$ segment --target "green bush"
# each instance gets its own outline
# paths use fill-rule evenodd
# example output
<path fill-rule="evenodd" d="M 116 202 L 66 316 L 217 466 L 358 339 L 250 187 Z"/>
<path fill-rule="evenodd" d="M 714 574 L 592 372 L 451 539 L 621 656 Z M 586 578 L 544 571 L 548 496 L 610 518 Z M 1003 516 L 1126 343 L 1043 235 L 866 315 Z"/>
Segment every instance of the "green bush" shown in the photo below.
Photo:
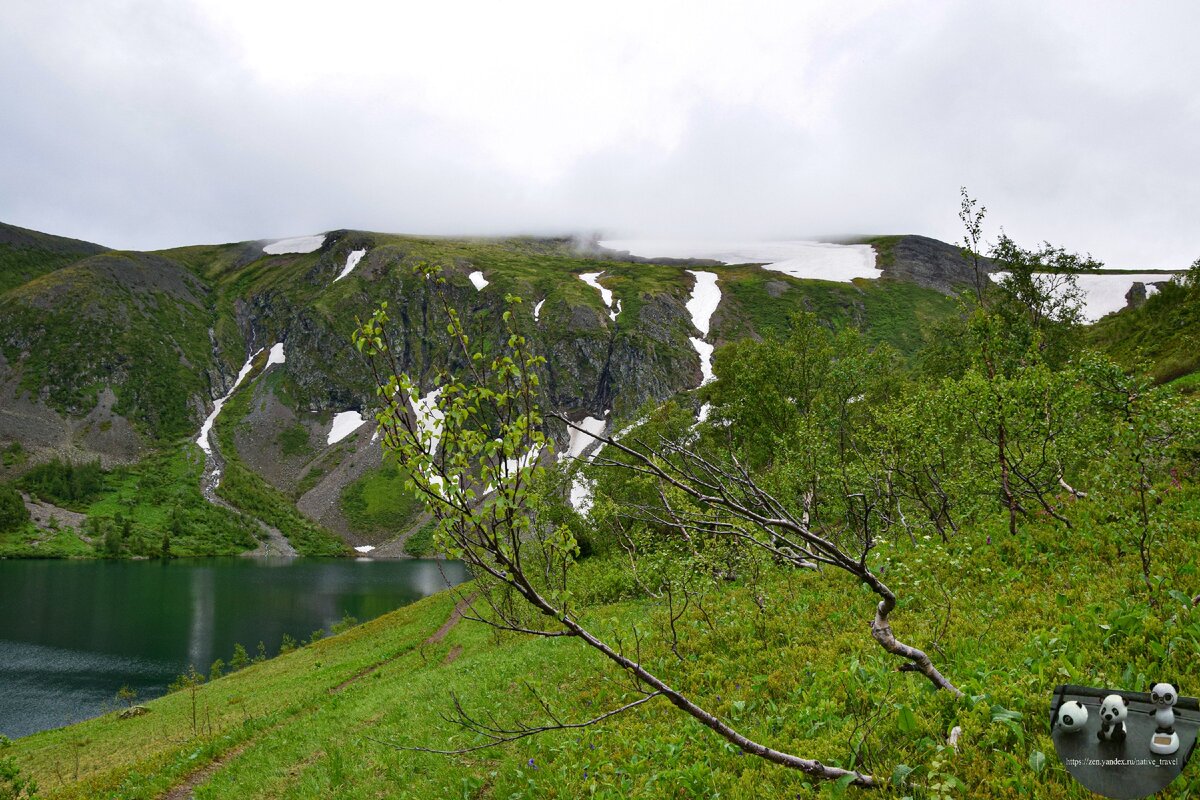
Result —
<path fill-rule="evenodd" d="M 11 532 L 19 529 L 29 522 L 30 516 L 28 511 L 19 492 L 11 486 L 6 484 L 0 484 L 0 532 Z"/>
<path fill-rule="evenodd" d="M 56 457 L 49 462 L 36 466 L 21 478 L 20 485 L 27 491 L 55 504 L 78 510 L 96 498 L 103 492 L 105 475 L 98 460 L 81 464 L 75 464 Z"/>

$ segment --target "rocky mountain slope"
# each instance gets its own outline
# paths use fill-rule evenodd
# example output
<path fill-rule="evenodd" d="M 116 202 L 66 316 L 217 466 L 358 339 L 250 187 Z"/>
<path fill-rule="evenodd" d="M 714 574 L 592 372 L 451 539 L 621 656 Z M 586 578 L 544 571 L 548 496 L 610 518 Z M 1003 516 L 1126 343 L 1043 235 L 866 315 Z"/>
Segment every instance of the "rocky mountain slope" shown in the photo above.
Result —
<path fill-rule="evenodd" d="M 432 285 L 412 271 L 418 263 L 438 263 L 444 269 L 447 300 L 461 311 L 475 342 L 498 343 L 506 293 L 524 298 L 519 321 L 545 358 L 544 401 L 550 408 L 610 423 L 632 418 L 640 406 L 692 390 L 702 382 L 704 352 L 727 341 L 783 329 L 795 310 L 811 310 L 833 324 L 855 324 L 904 353 L 920 348 L 927 324 L 954 309 L 950 294 L 970 278 L 955 248 L 918 236 L 877 240 L 884 278 L 843 283 L 799 279 L 753 266 L 670 259 L 659 262 L 623 257 L 570 238 L 471 240 L 400 236 L 345 230 L 289 241 L 183 247 L 154 253 L 109 252 L 98 246 L 3 226 L 0 296 L 0 447 L 22 452 L 3 466 L 2 480 L 58 455 L 76 461 L 99 459 L 104 466 L 136 465 L 152 453 L 180 447 L 201 458 L 193 443 L 205 418 L 245 372 L 245 378 L 214 420 L 209 471 L 211 486 L 224 500 L 293 539 L 311 543 L 301 552 L 336 552 L 340 544 L 375 548 L 421 527 L 422 514 L 403 498 L 403 475 L 381 462 L 371 420 L 374 385 L 349 339 L 356 320 L 387 300 L 398 339 L 397 360 L 428 392 L 435 371 L 455 363 Z M 689 303 L 695 301 L 698 270 L 714 275 L 718 300 L 707 331 L 698 331 Z M 330 437 L 336 420 L 363 423 L 343 438 Z M 563 448 L 567 431 L 551 430 Z"/>

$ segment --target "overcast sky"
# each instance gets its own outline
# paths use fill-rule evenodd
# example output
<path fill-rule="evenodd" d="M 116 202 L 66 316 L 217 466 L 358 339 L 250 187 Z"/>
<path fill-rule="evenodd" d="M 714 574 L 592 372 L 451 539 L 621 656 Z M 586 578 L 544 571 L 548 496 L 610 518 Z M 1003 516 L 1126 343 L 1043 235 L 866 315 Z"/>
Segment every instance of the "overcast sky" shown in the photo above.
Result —
<path fill-rule="evenodd" d="M 0 220 L 129 249 L 276 237 L 347 227 L 391 232 L 480 233 L 590 231 L 665 237 L 826 237 L 857 233 L 923 233 L 957 241 L 958 187 L 964 184 L 989 207 L 989 233 L 1000 228 L 1030 246 L 1043 239 L 1095 255 L 1112 266 L 1183 267 L 1200 256 L 1200 78 L 1200 2 L 1176 2 L 702 2 L 328 2 L 232 0 L 5 0 L 0 6 Z"/>

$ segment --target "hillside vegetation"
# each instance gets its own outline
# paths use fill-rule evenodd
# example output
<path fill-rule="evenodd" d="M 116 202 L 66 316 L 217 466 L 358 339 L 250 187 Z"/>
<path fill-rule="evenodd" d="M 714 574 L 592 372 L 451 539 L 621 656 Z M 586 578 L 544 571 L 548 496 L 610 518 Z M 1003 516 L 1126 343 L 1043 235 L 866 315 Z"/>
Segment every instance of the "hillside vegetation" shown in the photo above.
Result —
<path fill-rule="evenodd" d="M 1103 329 L 1080 326 L 1078 302 L 1037 279 L 1079 258 L 1052 247 L 1026 252 L 1005 237 L 989 254 L 1010 276 L 960 300 L 892 278 L 849 285 L 787 279 L 747 266 L 715 267 L 726 297 L 713 320 L 716 380 L 698 389 L 690 369 L 660 366 L 686 350 L 687 319 L 673 316 L 688 297 L 679 266 L 581 261 L 563 241 L 456 242 L 378 237 L 358 271 L 329 289 L 337 307 L 312 288 L 339 261 L 323 252 L 263 262 L 238 245 L 171 253 L 200 279 L 242 295 L 237 333 L 255 348 L 286 337 L 286 369 L 255 365 L 216 423 L 225 498 L 313 548 L 337 544 L 292 509 L 286 474 L 256 474 L 235 433 L 277 413 L 265 441 L 307 460 L 318 430 L 312 403 L 346 403 L 379 387 L 387 467 L 361 471 L 337 497 L 353 525 L 408 524 L 412 505 L 389 501 L 401 471 L 431 499 L 423 540 L 472 568 L 472 583 L 210 682 L 201 663 L 169 694 L 127 720 L 116 714 L 18 740 L 0 753 L 11 770 L 36 779 L 45 798 L 272 797 L 654 798 L 839 796 L 1088 798 L 1054 756 L 1048 713 L 1054 688 L 1064 682 L 1142 691 L 1167 678 L 1189 695 L 1200 681 L 1200 412 L 1186 380 L 1169 383 L 1097 349 Z M 628 425 L 585 464 L 526 457 L 563 446 L 569 420 L 611 402 Z M 104 504 L 118 473 L 85 468 L 62 479 L 30 469 L 28 487 L 48 486 L 62 502 Z M 640 324 L 610 324 L 596 293 L 573 276 L 601 263 Z M 406 394 L 424 394 L 440 385 L 438 445 L 409 421 Z M 504 290 L 547 299 L 540 324 Z M 1200 795 L 1194 766 L 1168 790 L 1172 797 Z M 476 291 L 464 267 L 481 268 L 496 290 Z M 1158 303 L 1181 314 L 1184 300 L 1167 289 Z M 969 235 L 983 221 L 963 197 Z M 350 326 L 344 309 L 379 308 Z M 588 508 L 566 502 L 581 487 L 590 491 Z M 891 257 L 924 244 L 898 237 Z M 604 369 L 582 363 L 602 344 Z M 355 247 L 365 235 L 346 233 L 334 246 Z M 1130 314 L 1121 325 L 1152 326 L 1151 318 Z M 627 394 L 640 373 L 658 382 Z M 343 348 L 365 359 L 341 362 Z"/>
<path fill-rule="evenodd" d="M 812 573 L 772 571 L 757 583 L 737 580 L 674 623 L 683 633 L 677 660 L 663 618 L 666 601 L 645 598 L 619 559 L 580 565 L 589 623 L 615 635 L 640 627 L 644 659 L 755 737 L 841 765 L 854 764 L 914 784 L 950 780 L 950 797 L 1088 798 L 1054 756 L 1046 716 L 1051 693 L 1059 683 L 1141 688 L 1167 674 L 1185 687 L 1199 685 L 1200 611 L 1184 599 L 1167 598 L 1157 611 L 1136 600 L 1141 576 L 1111 537 L 1065 537 L 1055 525 L 1031 524 L 1015 542 L 997 520 L 976 526 L 945 544 L 896 538 L 884 549 L 907 599 L 896 621 L 916 641 L 940 643 L 943 665 L 968 696 L 957 702 L 896 667 L 865 632 L 872 597 L 848 580 L 828 581 Z M 202 731 L 192 732 L 192 698 L 186 690 L 149 703 L 150 714 L 123 721 L 114 713 L 86 723 L 21 739 L 5 751 L 38 780 L 45 798 L 155 798 L 178 783 L 192 786 L 196 797 L 480 798 L 787 797 L 808 794 L 806 777 L 740 754 L 662 701 L 585 731 L 548 734 L 458 758 L 394 750 L 385 743 L 454 749 L 480 741 L 439 718 L 452 710 L 452 693 L 472 712 L 493 712 L 503 721 L 545 719 L 525 684 L 543 693 L 566 720 L 581 719 L 630 699 L 626 683 L 573 640 L 531 640 L 460 621 L 441 642 L 426 642 L 450 617 L 456 598 L 446 592 L 342 634 L 202 686 L 196 696 Z M 1194 522 L 1172 533 L 1163 546 L 1174 554 L 1163 574 L 1172 585 L 1196 586 L 1199 536 Z M 1200 494 L 1189 488 L 1168 497 L 1174 514 L 1195 520 L 1200 512 Z M 1200 791 L 1194 768 L 1171 791 L 1176 798 Z M 930 796 L 897 784 L 881 796 Z M 945 746 L 953 726 L 963 728 L 957 751 Z M 766 606 L 763 613 L 745 613 L 753 595 Z M 817 796 L 836 796 L 837 786 L 825 785 Z M 1106 578 L 1097 580 L 1095 564 L 1106 564 Z"/>
<path fill-rule="evenodd" d="M 225 405 L 212 430 L 223 472 L 215 493 L 251 519 L 278 528 L 304 554 L 346 553 L 343 543 L 379 542 L 397 524 L 421 525 L 420 515 L 380 498 L 382 483 L 365 436 L 331 447 L 324 444 L 332 415 L 351 409 L 370 414 L 376 400 L 369 370 L 349 342 L 356 323 L 386 300 L 397 310 L 397 366 L 425 382 L 460 358 L 438 319 L 438 299 L 412 268 L 424 262 L 446 266 L 446 291 L 484 352 L 496 352 L 506 339 L 500 320 L 506 293 L 523 296 L 522 325 L 548 363 L 541 394 L 548 409 L 628 421 L 648 402 L 659 403 L 699 384 L 700 370 L 687 303 L 694 283 L 685 261 L 660 264 L 621 261 L 569 239 L 460 240 L 334 230 L 316 252 L 267 255 L 259 242 L 183 247 L 152 253 L 126 253 L 7 226 L 0 230 L 0 245 L 25 267 L 7 269 L 0 299 L 0 388 L 6 400 L 0 415 L 1 480 L 17 481 L 26 471 L 51 460 L 147 473 L 164 460 L 176 465 L 215 399 L 229 392 L 246 357 L 259 353 L 252 372 Z M 955 314 L 955 301 L 943 292 L 903 279 L 841 283 L 798 279 L 750 265 L 704 266 L 718 274 L 723 298 L 708 338 L 715 344 L 787 332 L 790 313 L 807 309 L 835 328 L 861 328 L 873 344 L 887 343 L 906 359 L 923 348 L 939 320 Z M 78 556 L 96 552 L 119 495 L 106 483 L 103 504 L 67 506 L 94 517 L 88 529 L 45 530 L 32 524 L 2 534 L 7 555 Z M 200 524 L 181 554 L 220 554 L 254 540 L 225 524 Z M 156 515 L 130 510 L 146 541 L 104 551 L 115 558 L 149 554 L 150 540 L 180 534 Z M 597 272 L 623 305 L 619 318 L 612 322 L 598 292 L 577 276 Z M 265 351 L 279 342 L 287 353 L 286 363 L 264 370 Z M 172 468 L 164 474 L 195 484 L 199 464 L 191 470 Z M 351 274 L 336 281 L 352 252 L 366 252 Z M 480 271 L 490 284 L 479 292 L 467 277 Z M 201 499 L 194 485 L 178 485 L 176 495 Z M 559 427 L 552 434 L 565 444 L 566 429 Z"/>

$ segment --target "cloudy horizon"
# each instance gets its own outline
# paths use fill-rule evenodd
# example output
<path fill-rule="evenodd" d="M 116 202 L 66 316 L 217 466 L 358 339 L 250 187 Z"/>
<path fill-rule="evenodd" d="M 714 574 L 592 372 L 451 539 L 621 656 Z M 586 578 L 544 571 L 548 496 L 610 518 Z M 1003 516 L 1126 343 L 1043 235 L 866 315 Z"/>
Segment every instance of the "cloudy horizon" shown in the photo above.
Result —
<path fill-rule="evenodd" d="M 609 3 L 600 12 L 562 3 L 453 3 L 417 8 L 368 3 L 192 2 L 16 0 L 0 8 L 1 221 L 129 249 L 282 237 L 345 228 L 416 234 L 472 235 L 596 231 L 627 238 L 833 238 L 876 233 L 917 233 L 958 241 L 958 187 L 964 185 L 989 208 L 988 235 L 1004 230 L 1025 245 L 1046 241 L 1095 255 L 1111 267 L 1184 268 L 1200 255 L 1194 222 L 1200 200 L 1197 91 L 1200 58 L 1190 40 L 1200 21 L 1200 7 L 1182 2 L 951 3 Z"/>

